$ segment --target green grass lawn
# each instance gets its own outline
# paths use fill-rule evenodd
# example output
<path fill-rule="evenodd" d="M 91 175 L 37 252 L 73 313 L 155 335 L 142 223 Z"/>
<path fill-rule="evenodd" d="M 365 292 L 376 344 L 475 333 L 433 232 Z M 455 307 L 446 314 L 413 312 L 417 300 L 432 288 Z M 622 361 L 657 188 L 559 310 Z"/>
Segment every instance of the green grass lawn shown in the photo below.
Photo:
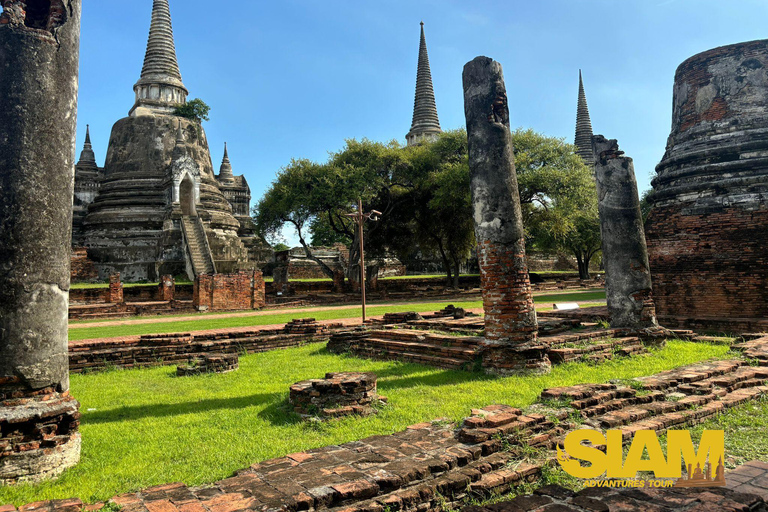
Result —
<path fill-rule="evenodd" d="M 107 337 L 182 332 L 200 330 L 277 324 L 284 324 L 295 318 L 303 316 L 311 317 L 321 320 L 331 320 L 361 317 L 361 308 L 344 308 L 342 309 L 308 312 L 302 316 L 294 313 L 276 313 L 272 315 L 246 316 L 221 318 L 214 315 L 203 315 L 193 320 L 161 322 L 155 323 L 74 329 L 69 332 L 69 341 Z M 437 311 L 445 307 L 449 302 L 439 302 L 373 306 L 367 308 L 367 316 L 380 316 L 388 313 L 414 311 L 425 312 Z M 575 292 L 540 295 L 535 297 L 536 303 L 545 304 L 556 302 L 566 302 L 600 300 L 605 299 L 605 292 L 601 289 Z M 482 301 L 453 301 L 454 306 L 468 308 L 482 308 Z"/>
<path fill-rule="evenodd" d="M 154 485 L 178 481 L 194 486 L 229 477 L 233 472 L 263 460 L 326 445 L 347 442 L 372 435 L 393 433 L 417 422 L 444 417 L 457 421 L 469 414 L 471 408 L 496 403 L 523 406 L 533 403 L 544 388 L 642 376 L 713 357 L 724 357 L 728 346 L 673 341 L 665 348 L 646 355 L 599 364 L 575 363 L 555 367 L 550 375 L 500 378 L 472 372 L 441 370 L 413 364 L 371 361 L 330 354 L 319 344 L 241 357 L 239 370 L 231 374 L 176 378 L 175 367 L 71 375 L 72 392 L 81 402 L 83 447 L 81 464 L 65 473 L 58 481 L 35 486 L 0 487 L 0 504 L 12 502 L 17 505 L 38 500 L 78 497 L 89 503 Z M 321 425 L 303 423 L 285 407 L 289 386 L 300 380 L 321 377 L 327 371 L 373 371 L 379 375 L 379 392 L 389 397 L 389 404 L 375 417 L 338 419 Z"/>

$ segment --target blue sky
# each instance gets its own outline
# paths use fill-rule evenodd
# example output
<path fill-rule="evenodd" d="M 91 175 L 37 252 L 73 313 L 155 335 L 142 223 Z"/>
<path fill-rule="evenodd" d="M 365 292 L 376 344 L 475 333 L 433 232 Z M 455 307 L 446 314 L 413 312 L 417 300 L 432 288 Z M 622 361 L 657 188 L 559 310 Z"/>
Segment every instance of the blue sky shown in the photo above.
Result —
<path fill-rule="evenodd" d="M 662 157 L 671 123 L 672 88 L 675 69 L 686 58 L 713 47 L 767 37 L 768 2 L 761 0 L 460 0 L 231 0 L 223 3 L 206 0 L 170 0 L 179 64 L 191 98 L 200 97 L 212 107 L 211 121 L 204 124 L 217 170 L 227 140 L 235 174 L 246 174 L 255 203 L 274 179 L 275 173 L 292 158 L 325 159 L 328 152 L 340 149 L 347 138 L 403 141 L 411 123 L 419 38 L 419 21 L 424 20 L 439 114 L 443 130 L 463 127 L 462 66 L 477 55 L 488 55 L 504 65 L 513 126 L 529 127 L 546 134 L 573 140 L 577 100 L 578 70 L 582 68 L 594 131 L 619 140 L 622 149 L 634 159 L 640 190 L 648 189 L 652 171 Z M 152 0 L 84 0 L 83 12 L 78 141 L 79 153 L 88 122 L 99 163 L 103 163 L 112 124 L 129 113 L 134 97 L 132 87 L 140 74 L 150 22 Z"/>

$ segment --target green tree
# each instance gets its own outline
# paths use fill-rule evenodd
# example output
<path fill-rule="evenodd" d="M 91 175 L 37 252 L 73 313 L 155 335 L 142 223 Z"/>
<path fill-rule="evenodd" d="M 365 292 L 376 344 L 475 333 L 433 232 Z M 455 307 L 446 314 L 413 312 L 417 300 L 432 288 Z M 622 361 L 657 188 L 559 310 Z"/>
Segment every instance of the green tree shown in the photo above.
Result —
<path fill-rule="evenodd" d="M 565 252 L 574 256 L 577 261 L 580 277 L 589 280 L 589 266 L 592 259 L 601 249 L 601 243 L 596 188 L 592 172 L 575 153 L 575 147 L 557 138 L 548 137 L 530 130 L 519 129 L 513 132 L 517 172 L 524 220 L 530 245 L 546 252 Z"/>
<path fill-rule="evenodd" d="M 409 214 L 412 218 L 413 232 L 416 236 L 416 243 L 422 252 L 439 256 L 443 263 L 448 286 L 459 287 L 460 267 L 468 258 L 475 243 L 471 200 L 466 131 L 462 129 L 442 133 L 435 142 L 409 148 L 413 169 L 415 187 L 411 193 Z"/>
<path fill-rule="evenodd" d="M 175 115 L 189 119 L 194 120 L 200 125 L 203 121 L 209 121 L 210 108 L 202 99 L 196 98 L 174 108 L 174 113 Z"/>
<path fill-rule="evenodd" d="M 310 224 L 317 214 L 317 205 L 318 199 L 317 190 L 324 178 L 321 165 L 306 159 L 292 161 L 279 172 L 276 179 L 254 209 L 254 220 L 261 235 L 270 242 L 279 239 L 286 224 L 291 225 L 296 231 L 307 258 L 317 263 L 326 275 L 333 278 L 333 271 L 321 260 L 314 256 L 310 245 L 307 241 L 308 231 Z"/>
<path fill-rule="evenodd" d="M 310 236 L 318 242 L 339 241 L 348 245 L 350 250 L 348 276 L 355 280 L 360 269 L 353 263 L 359 261 L 359 241 L 356 226 L 346 215 L 356 209 L 358 198 L 362 199 L 365 211 L 373 209 L 381 211 L 385 220 L 402 201 L 402 194 L 410 185 L 406 179 L 408 163 L 400 146 L 394 142 L 386 144 L 365 140 L 361 141 L 349 140 L 341 151 L 332 154 L 324 165 L 304 160 L 295 160 L 280 172 L 276 180 L 254 210 L 255 221 L 263 235 L 273 239 L 280 235 L 283 225 L 293 225 L 308 258 L 318 263 L 327 275 L 332 276 L 332 269 L 313 256 L 312 245 L 308 242 Z M 386 243 L 376 234 L 384 223 L 368 223 L 366 227 L 367 248 L 373 260 L 387 253 Z M 317 237 L 313 231 L 313 225 L 317 230 Z"/>

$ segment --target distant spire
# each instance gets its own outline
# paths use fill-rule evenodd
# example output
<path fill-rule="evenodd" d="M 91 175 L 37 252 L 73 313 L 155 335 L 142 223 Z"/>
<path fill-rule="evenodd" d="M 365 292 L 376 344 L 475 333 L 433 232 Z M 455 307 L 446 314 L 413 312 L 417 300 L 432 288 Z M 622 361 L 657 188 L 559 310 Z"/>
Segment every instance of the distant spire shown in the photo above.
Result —
<path fill-rule="evenodd" d="M 577 118 L 575 140 L 576 152 L 583 160 L 588 167 L 594 167 L 594 157 L 592 149 L 592 139 L 593 133 L 587 101 L 584 88 L 581 70 L 579 70 L 579 89 Z"/>
<path fill-rule="evenodd" d="M 231 164 L 229 159 L 228 152 L 227 143 L 225 143 L 224 155 L 220 170 L 220 173 L 218 177 L 219 181 L 226 182 L 233 182 L 234 178 Z"/>
<path fill-rule="evenodd" d="M 150 30 L 141 77 L 134 87 L 136 94 L 136 107 L 143 106 L 153 110 L 169 113 L 174 105 L 185 103 L 188 92 L 183 83 L 177 60 L 169 4 L 168 0 L 154 0 Z"/>
<path fill-rule="evenodd" d="M 421 34 L 417 74 L 417 79 L 412 126 L 410 131 L 406 136 L 408 145 L 416 144 L 425 138 L 433 138 L 442 132 L 439 122 L 430 67 L 423 22 L 421 21 Z"/>
<path fill-rule="evenodd" d="M 80 156 L 80 159 L 76 165 L 77 170 L 85 170 L 98 171 L 98 166 L 96 161 L 95 154 L 92 147 L 89 130 L 89 125 L 87 125 L 85 141 L 83 149 Z"/>

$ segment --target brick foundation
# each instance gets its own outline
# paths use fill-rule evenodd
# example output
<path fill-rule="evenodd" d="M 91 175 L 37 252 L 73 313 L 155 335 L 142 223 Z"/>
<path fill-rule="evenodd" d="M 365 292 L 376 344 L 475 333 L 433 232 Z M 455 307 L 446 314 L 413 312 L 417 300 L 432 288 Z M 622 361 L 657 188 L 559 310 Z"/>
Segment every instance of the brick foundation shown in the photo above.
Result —
<path fill-rule="evenodd" d="M 232 372 L 239 368 L 239 358 L 237 353 L 227 354 L 216 353 L 212 354 L 208 354 L 190 359 L 188 363 L 177 366 L 177 376 L 192 376 L 213 373 L 218 373 L 220 374 Z"/>
<path fill-rule="evenodd" d="M 291 334 L 285 329 L 248 329 L 240 328 L 217 331 L 211 334 L 195 334 L 183 333 L 136 336 L 120 339 L 92 340 L 69 343 L 69 369 L 71 373 L 104 369 L 108 367 L 129 368 L 182 364 L 192 359 L 211 354 L 227 354 L 256 353 L 299 346 L 308 343 L 327 341 L 333 331 L 339 329 L 341 325 L 325 325 L 316 327 L 315 332 Z M 310 326 L 305 326 L 309 332 Z"/>
<path fill-rule="evenodd" d="M 316 379 L 299 382 L 290 387 L 289 401 L 295 412 L 305 417 L 323 417 L 327 418 L 354 415 L 366 416 L 375 413 L 377 403 L 386 402 L 386 397 L 379 396 L 377 392 L 377 376 L 372 373 L 343 372 L 326 374 L 325 379 Z"/>
<path fill-rule="evenodd" d="M 661 434 L 668 429 L 684 430 L 730 408 L 755 400 L 768 393 L 768 367 L 753 367 L 740 360 L 721 360 L 694 364 L 639 379 L 631 387 L 612 384 L 586 384 L 546 390 L 541 394 L 541 402 L 523 410 L 505 405 L 491 405 L 473 410 L 460 426 L 438 420 L 415 425 L 395 434 L 375 436 L 259 462 L 223 480 L 196 488 L 179 483 L 168 484 L 118 496 L 111 500 L 125 512 L 168 510 L 328 510 L 354 512 L 393 510 L 433 512 L 464 507 L 470 499 L 479 501 L 514 490 L 519 484 L 535 482 L 555 455 L 555 448 L 570 430 L 587 427 L 600 430 L 621 429 L 627 444 L 637 430 L 651 430 Z M 676 504 L 640 502 L 640 508 L 628 508 L 644 496 L 635 490 L 608 489 L 583 491 L 574 499 L 572 494 L 556 495 L 544 487 L 536 495 L 550 498 L 534 504 L 533 497 L 507 505 L 494 505 L 489 511 L 545 510 L 579 512 L 611 509 L 606 504 L 625 503 L 628 510 L 762 510 L 735 506 L 733 502 L 720 498 L 738 498 L 724 489 L 688 490 L 667 490 L 674 499 L 684 499 L 679 509 Z M 727 472 L 726 481 L 739 492 L 748 492 L 747 484 L 761 476 L 768 467 L 749 463 L 747 471 Z M 85 508 L 78 499 L 22 507 L 23 511 L 80 512 Z M 740 496 L 738 501 L 748 506 L 761 504 L 760 498 Z M 752 348 L 768 348 L 768 338 L 752 340 Z M 612 493 L 613 498 L 602 503 L 597 491 Z M 707 507 L 696 507 L 696 497 Z M 16 512 L 12 506 L 2 512 Z"/>
<path fill-rule="evenodd" d="M 59 476 L 65 469 L 79 463 L 81 438 L 78 431 L 80 415 L 79 404 L 68 392 L 60 393 L 51 388 L 40 390 L 34 393 L 22 391 L 23 387 L 18 378 L 0 379 L 3 388 L 0 394 L 0 485 L 38 482 Z M 17 381 L 19 391 L 14 391 L 14 379 Z"/>

